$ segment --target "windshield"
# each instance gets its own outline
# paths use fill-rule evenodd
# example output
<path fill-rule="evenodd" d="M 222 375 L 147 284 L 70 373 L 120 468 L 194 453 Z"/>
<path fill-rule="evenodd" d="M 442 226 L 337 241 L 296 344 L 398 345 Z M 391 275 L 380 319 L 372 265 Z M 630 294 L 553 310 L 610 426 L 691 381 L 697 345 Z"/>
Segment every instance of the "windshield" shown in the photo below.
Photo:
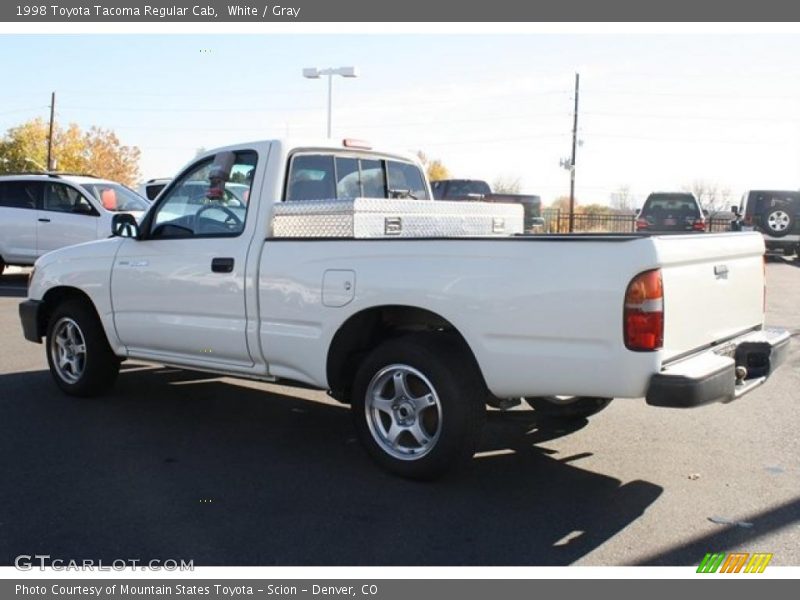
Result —
<path fill-rule="evenodd" d="M 149 205 L 147 201 L 131 190 L 120 184 L 112 183 L 85 183 L 80 185 L 95 198 L 102 205 L 105 210 L 112 212 L 127 212 L 146 211 Z"/>

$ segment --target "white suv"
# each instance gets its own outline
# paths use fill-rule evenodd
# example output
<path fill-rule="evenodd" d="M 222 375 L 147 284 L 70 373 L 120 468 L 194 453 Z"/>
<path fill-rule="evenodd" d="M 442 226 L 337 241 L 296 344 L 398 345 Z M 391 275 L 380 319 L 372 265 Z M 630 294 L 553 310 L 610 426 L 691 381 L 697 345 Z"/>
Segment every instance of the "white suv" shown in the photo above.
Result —
<path fill-rule="evenodd" d="M 53 174 L 25 174 L 0 176 L 0 275 L 6 265 L 31 266 L 39 256 L 61 247 L 107 237 L 111 234 L 111 221 L 114 214 L 121 212 L 130 213 L 138 220 L 150 204 L 128 188 L 118 183 L 93 177 L 51 173 Z"/>

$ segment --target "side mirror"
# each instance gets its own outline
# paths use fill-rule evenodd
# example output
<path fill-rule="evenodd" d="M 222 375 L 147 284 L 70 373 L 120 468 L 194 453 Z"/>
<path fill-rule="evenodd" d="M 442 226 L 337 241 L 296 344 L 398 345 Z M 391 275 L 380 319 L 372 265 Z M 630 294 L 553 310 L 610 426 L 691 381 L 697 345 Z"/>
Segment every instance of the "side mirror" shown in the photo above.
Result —
<path fill-rule="evenodd" d="M 79 202 L 72 207 L 72 212 L 76 214 L 91 215 L 95 214 L 95 211 L 92 206 L 87 203 Z"/>
<path fill-rule="evenodd" d="M 710 214 L 708 209 L 703 209 L 702 212 L 704 216 L 704 217 L 708 218 Z"/>
<path fill-rule="evenodd" d="M 117 237 L 125 237 L 138 238 L 140 233 L 138 224 L 136 220 L 132 215 L 125 213 L 118 213 L 112 216 L 112 236 Z"/>
<path fill-rule="evenodd" d="M 730 208 L 730 212 L 736 216 L 740 216 L 739 211 L 739 207 L 735 205 L 732 205 Z"/>

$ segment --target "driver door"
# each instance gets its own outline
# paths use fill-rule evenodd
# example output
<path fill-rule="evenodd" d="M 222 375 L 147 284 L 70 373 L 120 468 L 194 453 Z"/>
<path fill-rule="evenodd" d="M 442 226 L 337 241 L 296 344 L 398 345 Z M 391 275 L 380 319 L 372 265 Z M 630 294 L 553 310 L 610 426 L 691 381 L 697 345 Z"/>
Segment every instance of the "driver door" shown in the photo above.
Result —
<path fill-rule="evenodd" d="M 246 338 L 245 281 L 246 258 L 249 242 L 244 233 L 248 207 L 224 191 L 224 181 L 242 181 L 255 168 L 257 155 L 252 151 L 222 153 L 193 165 L 163 193 L 142 225 L 142 239 L 126 239 L 121 246 L 114 263 L 111 288 L 117 334 L 131 355 L 165 362 L 247 367 L 253 365 Z"/>

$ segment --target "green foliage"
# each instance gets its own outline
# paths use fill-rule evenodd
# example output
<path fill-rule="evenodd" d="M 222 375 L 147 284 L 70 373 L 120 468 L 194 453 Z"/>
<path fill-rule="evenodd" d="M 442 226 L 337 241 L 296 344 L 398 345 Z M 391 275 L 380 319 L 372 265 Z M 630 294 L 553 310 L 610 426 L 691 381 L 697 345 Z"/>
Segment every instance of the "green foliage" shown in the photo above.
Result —
<path fill-rule="evenodd" d="M 135 147 L 122 145 L 113 131 L 95 127 L 83 132 L 76 124 L 71 124 L 65 128 L 54 127 L 52 155 L 59 171 L 87 173 L 133 186 L 139 178 L 138 163 L 141 151 Z M 35 119 L 9 129 L 0 141 L 0 173 L 39 171 L 46 167 L 47 157 L 48 124 L 41 119 Z"/>

